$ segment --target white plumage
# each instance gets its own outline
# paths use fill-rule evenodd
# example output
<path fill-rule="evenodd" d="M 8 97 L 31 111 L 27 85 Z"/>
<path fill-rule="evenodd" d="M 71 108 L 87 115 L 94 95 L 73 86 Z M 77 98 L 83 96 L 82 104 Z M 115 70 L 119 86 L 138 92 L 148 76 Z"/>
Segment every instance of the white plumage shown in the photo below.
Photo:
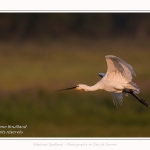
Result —
<path fill-rule="evenodd" d="M 113 101 L 116 106 L 117 104 L 117 99 L 120 105 L 121 105 L 123 101 L 122 92 L 133 95 L 137 100 L 143 104 L 148 107 L 148 104 L 143 99 L 139 98 L 136 94 L 139 94 L 140 90 L 138 86 L 133 82 L 132 81 L 132 75 L 136 75 L 131 65 L 130 65 L 126 62 L 120 58 L 112 55 L 108 55 L 106 56 L 105 56 L 107 64 L 107 70 L 106 74 L 104 73 L 99 73 L 99 75 L 102 79 L 92 86 L 88 86 L 84 84 L 79 84 L 76 86 L 70 88 L 62 89 L 63 90 L 75 89 L 78 90 L 83 91 L 87 91 L 104 90 L 110 92 L 113 98 Z M 57 90 L 60 91 L 62 90 Z"/>

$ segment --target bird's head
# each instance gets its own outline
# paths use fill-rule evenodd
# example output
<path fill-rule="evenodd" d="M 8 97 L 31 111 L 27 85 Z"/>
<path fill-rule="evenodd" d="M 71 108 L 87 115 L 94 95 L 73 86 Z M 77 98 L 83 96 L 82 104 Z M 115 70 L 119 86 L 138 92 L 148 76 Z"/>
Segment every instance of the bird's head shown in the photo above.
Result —
<path fill-rule="evenodd" d="M 69 90 L 74 89 L 80 91 L 86 91 L 86 85 L 82 84 L 78 84 L 78 85 L 72 87 L 59 90 L 55 91 L 58 92 L 56 91 Z"/>

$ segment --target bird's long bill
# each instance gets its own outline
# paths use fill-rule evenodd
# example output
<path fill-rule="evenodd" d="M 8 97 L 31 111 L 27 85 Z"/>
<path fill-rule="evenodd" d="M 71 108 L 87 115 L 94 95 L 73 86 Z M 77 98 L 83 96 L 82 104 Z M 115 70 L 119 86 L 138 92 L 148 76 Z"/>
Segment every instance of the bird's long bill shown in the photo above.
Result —
<path fill-rule="evenodd" d="M 66 90 L 76 89 L 78 87 L 76 86 L 73 87 L 62 89 L 55 91 L 56 92 Z"/>

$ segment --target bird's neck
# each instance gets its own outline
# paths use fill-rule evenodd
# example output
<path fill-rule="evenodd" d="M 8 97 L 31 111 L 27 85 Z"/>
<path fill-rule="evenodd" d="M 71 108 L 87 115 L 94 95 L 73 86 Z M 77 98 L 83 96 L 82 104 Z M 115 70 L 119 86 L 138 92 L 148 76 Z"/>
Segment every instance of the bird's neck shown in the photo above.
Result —
<path fill-rule="evenodd" d="M 87 86 L 86 91 L 94 91 L 102 89 L 101 84 L 97 83 L 95 85 L 91 86 Z"/>

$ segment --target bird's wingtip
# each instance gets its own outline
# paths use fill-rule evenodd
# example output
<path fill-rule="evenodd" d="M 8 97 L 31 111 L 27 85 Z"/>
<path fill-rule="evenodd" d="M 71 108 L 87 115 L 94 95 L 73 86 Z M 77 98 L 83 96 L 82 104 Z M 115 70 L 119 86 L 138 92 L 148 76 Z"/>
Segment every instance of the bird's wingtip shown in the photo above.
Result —
<path fill-rule="evenodd" d="M 107 59 L 108 58 L 112 58 L 113 56 L 113 58 L 117 56 L 111 55 L 106 55 L 105 58 Z"/>
<path fill-rule="evenodd" d="M 105 73 L 99 73 L 97 74 L 101 77 L 104 77 L 105 75 Z"/>

